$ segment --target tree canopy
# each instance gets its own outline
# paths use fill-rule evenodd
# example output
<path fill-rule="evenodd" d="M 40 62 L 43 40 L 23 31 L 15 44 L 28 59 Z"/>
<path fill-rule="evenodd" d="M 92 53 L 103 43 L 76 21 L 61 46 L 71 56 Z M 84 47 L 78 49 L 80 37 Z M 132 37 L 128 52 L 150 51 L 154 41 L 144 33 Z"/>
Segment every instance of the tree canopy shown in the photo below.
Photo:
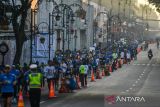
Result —
<path fill-rule="evenodd" d="M 23 45 L 26 40 L 25 27 L 25 22 L 28 15 L 28 10 L 30 10 L 31 6 L 31 4 L 33 0 L 19 0 L 19 2 L 18 3 L 13 0 L 0 0 L 0 8 L 1 18 L 0 22 L 4 22 L 6 20 L 10 20 L 11 23 L 12 23 L 13 31 L 15 36 L 16 42 L 16 50 L 15 57 L 13 63 L 15 64 L 19 64 L 20 62 L 20 60 L 22 52 Z M 11 14 L 11 18 L 9 19 L 7 16 L 7 12 L 10 12 Z M 1 23 L 2 26 L 5 24 Z"/>
<path fill-rule="evenodd" d="M 149 2 L 150 3 L 154 5 L 156 6 L 154 7 L 156 7 L 158 12 L 160 12 L 160 0 L 148 0 Z"/>

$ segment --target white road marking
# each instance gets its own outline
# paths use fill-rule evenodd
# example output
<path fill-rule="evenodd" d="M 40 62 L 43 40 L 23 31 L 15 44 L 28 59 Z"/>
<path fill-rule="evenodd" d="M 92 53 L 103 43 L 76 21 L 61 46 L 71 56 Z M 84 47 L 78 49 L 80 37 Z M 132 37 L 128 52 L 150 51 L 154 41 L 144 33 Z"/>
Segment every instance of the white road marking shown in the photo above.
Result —
<path fill-rule="evenodd" d="M 139 76 L 139 78 L 142 78 L 142 76 Z"/>
<path fill-rule="evenodd" d="M 126 92 L 129 92 L 129 90 L 126 90 Z"/>
<path fill-rule="evenodd" d="M 134 84 L 131 86 L 135 87 L 137 85 Z"/>
<path fill-rule="evenodd" d="M 138 81 L 140 80 L 139 78 Z"/>
<path fill-rule="evenodd" d="M 137 83 L 138 83 L 138 81 L 134 82 Z"/>
<path fill-rule="evenodd" d="M 132 88 L 129 89 L 132 90 Z"/>
<path fill-rule="evenodd" d="M 145 74 L 140 74 L 143 76 Z"/>
<path fill-rule="evenodd" d="M 143 73 L 145 73 L 144 71 Z"/>
<path fill-rule="evenodd" d="M 46 102 L 47 101 L 41 101 L 40 104 L 42 104 Z"/>
<path fill-rule="evenodd" d="M 142 64 L 144 66 L 147 64 Z"/>

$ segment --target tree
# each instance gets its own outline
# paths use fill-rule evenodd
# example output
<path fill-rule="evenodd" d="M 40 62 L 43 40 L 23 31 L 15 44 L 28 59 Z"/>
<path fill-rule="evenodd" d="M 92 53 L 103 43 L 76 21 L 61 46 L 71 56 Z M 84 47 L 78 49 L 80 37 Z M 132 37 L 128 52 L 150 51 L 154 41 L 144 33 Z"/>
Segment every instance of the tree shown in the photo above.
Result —
<path fill-rule="evenodd" d="M 12 13 L 11 18 L 11 20 L 10 20 L 12 24 L 13 30 L 15 36 L 16 42 L 16 51 L 14 59 L 13 64 L 19 64 L 20 62 L 20 60 L 22 52 L 23 45 L 26 40 L 25 27 L 25 23 L 28 15 L 28 11 L 31 9 L 31 5 L 34 0 L 19 0 L 19 1 L 18 5 L 15 1 L 16 0 L 1 0 L 0 2 L 1 12 L 3 13 L 3 17 L 7 16 L 6 15 L 6 12 L 9 11 Z M 3 18 L 2 21 L 3 23 Z"/>
<path fill-rule="evenodd" d="M 156 6 L 154 7 L 156 7 L 158 12 L 160 12 L 160 0 L 148 0 L 149 2 L 150 3 L 154 5 Z"/>

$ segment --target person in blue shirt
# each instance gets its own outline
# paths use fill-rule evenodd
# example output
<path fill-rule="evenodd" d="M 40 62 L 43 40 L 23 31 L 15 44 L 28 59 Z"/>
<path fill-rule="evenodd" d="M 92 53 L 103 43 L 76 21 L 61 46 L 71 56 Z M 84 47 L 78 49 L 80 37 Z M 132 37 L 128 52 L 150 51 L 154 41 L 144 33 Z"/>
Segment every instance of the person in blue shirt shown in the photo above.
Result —
<path fill-rule="evenodd" d="M 105 59 L 105 64 L 109 64 L 110 58 L 109 60 L 109 56 L 106 56 Z"/>
<path fill-rule="evenodd" d="M 6 65 L 4 69 L 4 72 L 1 74 L 0 79 L 0 83 L 2 87 L 1 88 L 1 89 L 3 100 L 4 107 L 11 107 L 11 102 L 14 91 L 14 86 L 16 83 L 16 79 L 14 75 L 10 73 L 10 66 L 8 65 Z"/>
<path fill-rule="evenodd" d="M 13 66 L 12 64 L 12 67 L 10 73 L 15 76 L 17 82 L 19 78 L 20 77 L 20 73 L 19 70 L 16 69 L 14 64 Z M 15 84 L 17 85 L 14 85 L 14 90 L 13 101 L 11 102 L 16 103 L 17 101 L 18 86 L 19 84 Z"/>

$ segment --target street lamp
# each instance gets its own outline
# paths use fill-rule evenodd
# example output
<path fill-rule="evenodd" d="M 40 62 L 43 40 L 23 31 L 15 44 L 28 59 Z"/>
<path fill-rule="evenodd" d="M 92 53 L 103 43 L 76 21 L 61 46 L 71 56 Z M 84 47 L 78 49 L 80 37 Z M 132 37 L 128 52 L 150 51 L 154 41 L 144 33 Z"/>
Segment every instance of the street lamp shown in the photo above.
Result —
<path fill-rule="evenodd" d="M 33 49 L 32 44 L 33 46 L 33 33 L 35 37 L 35 32 L 36 24 L 35 23 L 36 19 L 35 16 L 36 18 L 36 13 L 38 9 L 38 5 L 40 2 L 40 0 L 36 0 L 36 1 L 33 2 L 32 0 L 31 5 L 31 14 L 30 21 L 31 19 L 30 28 L 30 33 L 31 31 L 30 39 L 30 64 L 33 62 L 32 57 Z"/>
<path fill-rule="evenodd" d="M 70 35 L 71 37 L 70 33 L 71 35 L 75 30 L 72 29 L 73 23 L 74 25 L 75 19 L 73 18 L 78 17 L 81 16 L 81 12 L 80 11 L 84 10 L 83 9 L 81 5 L 74 3 L 69 5 L 65 4 L 59 4 L 54 8 L 57 9 L 59 12 L 59 14 L 62 14 L 62 20 L 63 36 L 63 44 L 62 48 L 64 53 L 65 48 L 64 50 L 65 46 L 65 36 L 66 34 L 66 39 L 68 42 L 68 51 L 70 48 L 70 37 L 71 39 Z M 75 7 L 78 7 L 78 9 L 80 13 L 79 12 L 77 17 L 77 14 L 76 15 L 77 11 L 75 9 Z M 75 12 L 73 11 L 74 9 L 75 11 Z"/>
<path fill-rule="evenodd" d="M 56 21 L 59 21 L 61 17 L 58 13 L 55 17 Z"/>
<path fill-rule="evenodd" d="M 99 12 L 96 16 L 94 20 L 94 27 L 93 40 L 93 46 L 95 43 L 97 33 L 98 23 L 97 18 L 101 16 L 102 15 L 106 16 L 104 15 L 108 16 L 106 17 L 107 19 L 107 24 L 108 22 L 109 16 L 109 12 L 107 11 L 103 12 Z M 108 29 L 107 29 L 108 27 L 108 23 L 106 27 L 107 31 L 108 32 Z M 99 34 L 102 35 L 104 34 Z M 104 21 L 104 20 L 103 19 L 103 21 Z M 108 34 L 108 33 L 107 33 L 107 34 Z"/>

